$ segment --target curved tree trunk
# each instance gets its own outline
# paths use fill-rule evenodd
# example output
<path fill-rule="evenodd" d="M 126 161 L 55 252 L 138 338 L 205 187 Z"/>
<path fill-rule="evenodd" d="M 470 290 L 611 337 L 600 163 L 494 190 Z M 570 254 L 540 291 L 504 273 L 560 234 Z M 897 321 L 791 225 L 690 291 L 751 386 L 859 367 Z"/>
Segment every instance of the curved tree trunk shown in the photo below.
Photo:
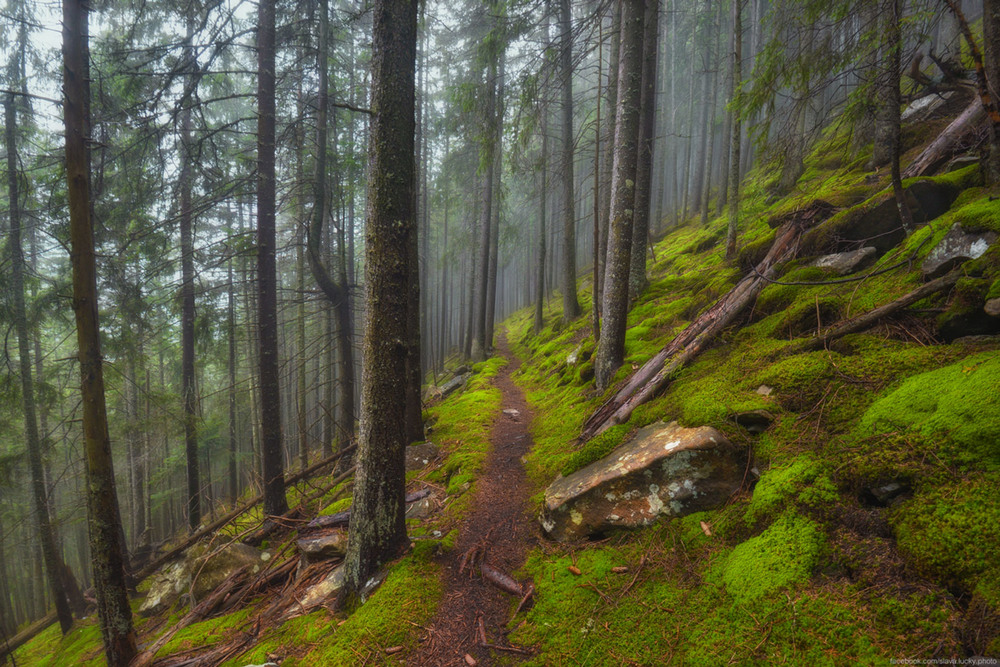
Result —
<path fill-rule="evenodd" d="M 55 529 L 51 520 L 41 452 L 41 440 L 38 430 L 29 332 L 24 297 L 24 255 L 22 251 L 20 198 L 18 176 L 16 137 L 16 113 L 13 94 L 8 94 L 5 101 L 5 132 L 9 202 L 11 269 L 11 286 L 13 294 L 13 315 L 17 339 L 26 443 L 36 527 L 40 542 L 46 578 L 55 603 L 57 615 L 63 635 L 68 632 L 72 623 L 72 613 L 62 578 L 64 565 L 56 546 Z"/>

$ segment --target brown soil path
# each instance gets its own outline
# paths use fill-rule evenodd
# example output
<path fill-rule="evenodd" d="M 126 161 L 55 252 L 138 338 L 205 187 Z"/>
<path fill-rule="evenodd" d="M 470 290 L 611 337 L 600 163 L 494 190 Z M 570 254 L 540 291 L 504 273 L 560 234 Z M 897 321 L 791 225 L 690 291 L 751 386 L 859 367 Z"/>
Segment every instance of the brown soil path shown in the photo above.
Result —
<path fill-rule="evenodd" d="M 465 654 L 469 654 L 481 665 L 493 664 L 495 656 L 492 651 L 480 647 L 477 635 L 477 617 L 483 616 L 488 643 L 507 646 L 506 626 L 517 600 L 480 577 L 478 566 L 460 574 L 463 556 L 478 547 L 483 547 L 483 562 L 504 573 L 511 574 L 523 565 L 528 549 L 537 542 L 538 534 L 528 506 L 529 486 L 521 459 L 533 445 L 529 429 L 533 415 L 520 388 L 513 383 L 510 376 L 521 364 L 511 351 L 504 332 L 499 338 L 498 352 L 509 361 L 493 380 L 502 393 L 501 411 L 494 422 L 491 434 L 492 447 L 476 487 L 471 514 L 460 527 L 456 548 L 442 557 L 445 593 L 437 614 L 420 649 L 407 660 L 408 665 L 434 667 L 466 666 Z M 496 652 L 508 662 L 517 657 L 516 653 Z"/>

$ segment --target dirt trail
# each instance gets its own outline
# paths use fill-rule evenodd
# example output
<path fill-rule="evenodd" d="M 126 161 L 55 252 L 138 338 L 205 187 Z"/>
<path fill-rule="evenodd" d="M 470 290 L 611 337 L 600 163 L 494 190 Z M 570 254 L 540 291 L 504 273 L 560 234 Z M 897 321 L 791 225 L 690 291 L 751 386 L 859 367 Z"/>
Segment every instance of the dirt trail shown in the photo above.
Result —
<path fill-rule="evenodd" d="M 426 641 L 406 662 L 413 666 L 466 666 L 465 654 L 473 656 L 480 666 L 492 664 L 494 657 L 489 649 L 480 648 L 477 636 L 477 617 L 482 614 L 488 643 L 508 646 L 505 634 L 514 598 L 480 578 L 478 567 L 460 574 L 463 555 L 478 547 L 484 548 L 484 562 L 509 575 L 523 565 L 527 551 L 537 541 L 537 532 L 528 507 L 529 486 L 521 459 L 532 445 L 529 428 L 533 415 L 521 390 L 511 381 L 511 375 L 521 364 L 511 351 L 504 332 L 499 338 L 498 352 L 509 361 L 493 380 L 502 393 L 501 411 L 493 424 L 491 435 L 492 448 L 477 483 L 471 514 L 460 527 L 456 548 L 442 558 L 445 593 L 436 617 L 431 623 Z M 516 654 L 503 652 L 504 659 L 509 662 Z"/>

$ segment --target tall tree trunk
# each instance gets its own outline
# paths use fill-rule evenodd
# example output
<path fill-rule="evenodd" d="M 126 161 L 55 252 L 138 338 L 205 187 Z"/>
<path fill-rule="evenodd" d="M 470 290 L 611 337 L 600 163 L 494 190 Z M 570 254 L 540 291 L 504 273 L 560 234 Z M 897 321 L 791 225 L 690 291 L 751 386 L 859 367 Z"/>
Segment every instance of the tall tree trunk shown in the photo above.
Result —
<path fill-rule="evenodd" d="M 728 220 L 726 254 L 727 260 L 735 257 L 737 246 L 737 232 L 740 198 L 740 172 L 742 84 L 742 0 L 733 0 L 733 35 L 731 107 L 732 131 L 731 136 L 729 170 Z"/>
<path fill-rule="evenodd" d="M 642 57 L 644 0 L 626 0 L 622 3 L 620 64 L 618 80 L 618 98 L 611 203 L 611 223 L 609 235 L 608 261 L 603 298 L 603 327 L 595 358 L 595 374 L 597 387 L 602 390 L 607 387 L 624 358 L 624 343 L 628 305 L 628 295 L 634 202 L 642 75 Z"/>
<path fill-rule="evenodd" d="M 601 208 L 600 234 L 598 255 L 600 264 L 598 273 L 599 277 L 598 283 L 595 287 L 594 298 L 600 303 L 603 292 L 606 269 L 608 232 L 610 223 L 610 210 L 612 171 L 614 156 L 615 130 L 618 86 L 617 80 L 619 67 L 621 28 L 621 3 L 614 2 L 612 12 L 610 52 L 606 88 L 607 110 L 604 131 L 604 148 L 601 169 L 601 188 L 600 192 Z"/>
<path fill-rule="evenodd" d="M 236 335 L 235 298 L 233 267 L 233 250 L 230 246 L 227 262 L 227 329 L 228 361 L 227 365 L 228 379 L 228 495 L 230 502 L 235 503 L 239 493 L 237 460 L 238 456 L 237 411 L 237 368 Z"/>
<path fill-rule="evenodd" d="M 564 244 L 562 279 L 563 303 L 563 318 L 571 321 L 581 314 L 581 308 L 577 297 L 576 284 L 576 250 L 574 176 L 573 91 L 572 87 L 573 79 L 571 18 L 570 0 L 560 0 L 560 44 L 559 57 L 562 97 L 561 111 L 562 117 L 561 134 L 562 189 L 563 238 Z"/>
<path fill-rule="evenodd" d="M 486 312 L 488 307 L 489 259 L 490 255 L 494 198 L 494 184 L 495 154 L 496 148 L 492 126 L 496 112 L 497 58 L 490 58 L 487 66 L 485 114 L 488 135 L 483 142 L 481 163 L 484 167 L 482 178 L 482 198 L 480 212 L 479 250 L 474 282 L 475 298 L 472 347 L 471 354 L 473 360 L 480 361 L 485 359 L 488 353 L 488 342 L 486 338 Z"/>
<path fill-rule="evenodd" d="M 415 104 L 417 117 L 415 126 L 414 155 L 414 164 L 413 213 L 416 218 L 416 223 L 413 229 L 414 238 L 409 246 L 410 256 L 410 277 L 407 284 L 408 294 L 408 308 L 406 380 L 406 400 L 405 423 L 408 442 L 419 442 L 424 440 L 421 397 L 422 371 L 423 367 L 421 349 L 422 333 L 421 328 L 426 320 L 422 313 L 424 309 L 420 296 L 426 292 L 422 283 L 426 274 L 426 267 L 421 268 L 420 238 L 426 238 L 426 229 L 422 227 L 420 212 L 422 198 L 426 196 L 420 176 L 424 160 L 423 150 L 422 104 Z M 417 0 L 422 14 L 424 4 L 424 0 Z"/>
<path fill-rule="evenodd" d="M 987 156 L 985 173 L 988 184 L 994 184 L 1000 182 L 1000 127 L 995 116 L 995 112 L 998 102 L 997 96 L 1000 92 L 1000 0 L 983 0 L 984 63 L 986 86 L 992 97 L 993 114 L 991 114 L 989 147 Z"/>
<path fill-rule="evenodd" d="M 182 392 L 184 422 L 187 487 L 188 524 L 191 531 L 196 530 L 201 521 L 201 496 L 198 451 L 197 418 L 197 399 L 195 385 L 194 335 L 195 305 L 194 272 L 193 218 L 192 207 L 191 102 L 190 98 L 181 113 L 181 126 L 180 149 L 181 171 L 179 179 L 180 201 L 179 222 L 181 241 L 182 284 L 181 289 L 182 311 L 181 325 L 182 335 Z M 191 43 L 194 25 L 193 17 L 188 19 L 184 50 L 185 67 L 189 68 L 194 65 L 194 55 Z"/>
<path fill-rule="evenodd" d="M 546 260 L 546 242 L 547 238 L 546 223 L 546 215 L 548 192 L 548 107 L 543 104 L 541 129 L 542 141 L 540 164 L 539 168 L 541 181 L 539 201 L 539 219 L 538 262 L 536 274 L 536 287 L 533 328 L 536 335 L 541 331 L 544 325 L 544 312 Z"/>
<path fill-rule="evenodd" d="M 901 129 L 900 108 L 901 104 L 900 73 L 902 42 L 901 36 L 902 0 L 884 0 L 883 18 L 885 22 L 886 52 L 884 79 L 881 89 L 883 97 L 881 101 L 887 126 L 891 166 L 891 177 L 893 190 L 901 225 L 907 234 L 913 231 L 913 219 L 905 198 L 900 175 Z"/>
<path fill-rule="evenodd" d="M 635 300 L 648 284 L 646 273 L 646 251 L 648 244 L 650 225 L 650 203 L 651 199 L 657 66 L 656 62 L 658 39 L 659 0 L 647 0 L 644 19 L 644 34 L 643 39 L 639 134 L 637 148 L 636 181 L 632 233 L 628 295 L 630 301 Z"/>
<path fill-rule="evenodd" d="M 499 237 L 502 202 L 502 135 L 504 109 L 506 48 L 502 46 L 498 55 L 497 98 L 492 125 L 494 152 L 494 164 L 492 172 L 493 184 L 493 205 L 491 209 L 491 232 L 485 329 L 486 333 L 487 355 L 493 352 L 494 330 L 497 306 L 497 277 L 499 246 Z"/>
<path fill-rule="evenodd" d="M 55 529 L 51 521 L 42 460 L 41 441 L 38 430 L 29 332 L 24 297 L 24 257 L 21 240 L 21 218 L 16 139 L 16 114 L 14 96 L 11 92 L 5 99 L 5 135 L 7 158 L 11 256 L 12 262 L 11 279 L 13 295 L 13 312 L 18 348 L 25 433 L 36 525 L 48 584 L 55 603 L 57 615 L 63 635 L 68 631 L 72 623 L 72 613 L 62 579 L 64 565 L 56 546 Z"/>
<path fill-rule="evenodd" d="M 416 243 L 413 203 L 414 173 L 414 84 L 417 1 L 399 2 L 376 0 L 373 11 L 371 119 L 368 202 L 366 221 L 366 323 L 363 344 L 363 366 L 361 431 L 358 448 L 358 465 L 345 566 L 345 592 L 354 599 L 377 569 L 408 545 L 404 515 L 404 450 L 407 443 L 405 428 L 399 418 L 406 406 L 405 346 L 409 297 L 405 286 L 410 279 L 411 245 Z"/>
<path fill-rule="evenodd" d="M 259 4 L 257 41 L 258 55 L 258 122 L 257 135 L 258 157 L 257 192 L 257 256 L 259 360 L 261 439 L 261 464 L 264 492 L 264 513 L 268 516 L 283 515 L 288 509 L 284 484 L 284 468 L 281 423 L 281 410 L 278 355 L 278 332 L 276 274 L 275 189 L 275 0 L 261 0 Z"/>
<path fill-rule="evenodd" d="M 79 0 L 63 0 L 63 77 L 67 188 L 69 203 L 73 301 L 79 350 L 85 459 L 87 472 L 87 495 L 91 549 L 97 605 L 106 661 L 112 667 L 125 667 L 136 654 L 136 640 L 125 582 L 126 553 L 122 534 L 107 419 L 101 358 L 93 226 L 90 209 L 90 174 L 87 151 L 89 128 L 87 95 L 89 71 L 87 43 L 89 36 L 86 3 Z"/>

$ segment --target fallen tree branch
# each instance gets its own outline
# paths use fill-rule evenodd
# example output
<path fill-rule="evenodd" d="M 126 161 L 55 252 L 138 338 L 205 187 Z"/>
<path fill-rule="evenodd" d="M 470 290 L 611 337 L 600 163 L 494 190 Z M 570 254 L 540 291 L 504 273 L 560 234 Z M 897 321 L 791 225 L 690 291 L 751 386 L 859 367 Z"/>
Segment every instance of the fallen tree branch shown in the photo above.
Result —
<path fill-rule="evenodd" d="M 903 179 L 916 177 L 933 172 L 968 143 L 982 125 L 987 116 L 987 112 L 979 99 L 974 99 L 964 111 L 953 121 L 929 144 L 920 153 L 903 171 L 901 175 Z"/>
<path fill-rule="evenodd" d="M 893 301 L 868 312 L 836 325 L 820 335 L 804 341 L 787 349 L 785 354 L 793 354 L 823 349 L 831 342 L 844 336 L 866 330 L 885 318 L 912 304 L 938 292 L 952 287 L 962 275 L 962 271 L 955 271 L 929 282 Z"/>
<path fill-rule="evenodd" d="M 136 582 L 143 580 L 164 564 L 174 558 L 206 535 L 213 533 L 263 501 L 263 493 L 256 496 L 248 502 L 194 533 L 175 547 L 169 550 L 139 570 L 135 575 Z M 344 456 L 353 453 L 357 445 L 352 445 L 337 453 L 320 461 L 305 469 L 286 477 L 285 485 L 289 486 L 335 462 Z"/>
<path fill-rule="evenodd" d="M 349 509 L 344 511 L 329 515 L 317 517 L 308 523 L 306 527 L 308 529 L 347 526 L 350 520 L 351 510 Z M 408 504 L 426 497 L 431 493 L 430 489 L 425 488 L 407 495 L 404 500 Z M 344 477 L 349 474 L 353 474 L 353 468 L 340 477 Z"/>
<path fill-rule="evenodd" d="M 830 217 L 834 209 L 828 205 L 803 210 L 783 222 L 768 253 L 755 269 L 712 306 L 702 313 L 631 377 L 619 391 L 596 410 L 586 422 L 578 439 L 578 443 L 586 442 L 614 425 L 627 422 L 635 408 L 649 400 L 669 382 L 673 374 L 701 352 L 716 335 L 734 321 L 739 314 L 754 301 L 769 280 L 775 279 L 779 265 L 797 256 L 801 234 L 807 229 Z"/>

